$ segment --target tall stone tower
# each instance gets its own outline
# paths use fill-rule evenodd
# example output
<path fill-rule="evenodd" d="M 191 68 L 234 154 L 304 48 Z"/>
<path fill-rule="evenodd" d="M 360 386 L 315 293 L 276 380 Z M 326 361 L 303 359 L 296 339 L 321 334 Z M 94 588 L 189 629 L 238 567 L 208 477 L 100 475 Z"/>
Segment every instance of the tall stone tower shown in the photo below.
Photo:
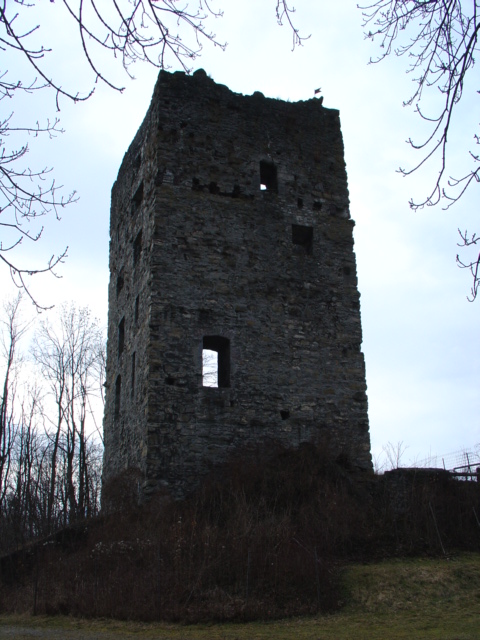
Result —
<path fill-rule="evenodd" d="M 133 466 L 142 472 L 144 494 L 163 487 L 176 497 L 186 494 L 210 468 L 225 460 L 234 450 L 273 440 L 290 448 L 313 441 L 362 469 L 371 469 L 365 375 L 355 261 L 339 112 L 324 108 L 317 99 L 294 103 L 265 98 L 260 92 L 247 97 L 230 91 L 199 70 L 192 75 L 161 71 L 147 115 L 124 158 L 112 193 L 110 241 L 110 271 L 104 476 L 105 480 Z M 208 383 L 202 372 L 202 355 L 209 350 L 218 361 Z"/>

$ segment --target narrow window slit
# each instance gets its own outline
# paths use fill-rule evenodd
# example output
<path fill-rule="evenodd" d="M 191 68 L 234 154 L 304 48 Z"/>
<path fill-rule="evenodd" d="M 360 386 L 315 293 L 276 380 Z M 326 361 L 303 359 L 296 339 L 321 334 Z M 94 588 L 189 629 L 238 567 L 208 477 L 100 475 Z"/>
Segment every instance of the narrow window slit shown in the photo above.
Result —
<path fill-rule="evenodd" d="M 125 338 L 125 318 L 122 318 L 122 319 L 119 324 L 118 329 L 118 356 L 119 358 L 122 354 L 124 350 Z"/>
<path fill-rule="evenodd" d="M 134 313 L 134 322 L 136 326 L 138 324 L 139 314 L 139 296 L 138 294 L 135 300 Z"/>
<path fill-rule="evenodd" d="M 208 387 L 218 387 L 218 352 L 210 349 L 202 349 L 202 374 L 203 386 Z"/>
<path fill-rule="evenodd" d="M 124 286 L 124 269 L 122 268 L 119 273 L 117 277 L 116 290 L 117 298 Z"/>
<path fill-rule="evenodd" d="M 133 246 L 133 263 L 134 267 L 137 265 L 140 259 L 141 254 L 142 250 L 142 231 L 140 231 L 137 235 L 134 241 Z"/>
<path fill-rule="evenodd" d="M 143 181 L 142 181 L 132 197 L 132 203 L 131 210 L 132 208 L 132 213 L 136 212 L 140 206 L 143 200 L 144 194 L 144 185 Z"/>
<path fill-rule="evenodd" d="M 115 401 L 114 412 L 115 418 L 118 418 L 120 414 L 121 396 L 121 377 L 119 374 L 116 379 L 115 386 Z"/>
<path fill-rule="evenodd" d="M 135 385 L 136 365 L 136 354 L 135 351 L 132 355 L 131 366 L 131 397 L 133 398 L 135 394 Z"/>

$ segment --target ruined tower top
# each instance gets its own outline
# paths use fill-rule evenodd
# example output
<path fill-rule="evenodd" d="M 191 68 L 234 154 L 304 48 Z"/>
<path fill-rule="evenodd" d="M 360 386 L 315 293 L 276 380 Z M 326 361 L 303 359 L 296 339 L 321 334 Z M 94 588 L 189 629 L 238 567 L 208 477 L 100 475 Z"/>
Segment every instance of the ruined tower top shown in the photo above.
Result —
<path fill-rule="evenodd" d="M 371 469 L 364 362 L 362 352 L 359 301 L 343 147 L 338 111 L 324 108 L 317 99 L 294 103 L 265 98 L 259 91 L 247 97 L 234 93 L 199 70 L 191 76 L 161 71 L 146 118 L 126 154 L 112 191 L 107 384 L 104 475 L 107 479 L 127 468 L 138 468 L 144 493 L 161 487 L 179 497 L 195 486 L 200 476 L 226 459 L 234 450 L 273 440 L 291 448 L 308 441 L 327 447 L 332 456 L 364 469 Z M 213 354 L 214 366 L 207 372 L 202 360 L 206 353 Z"/>

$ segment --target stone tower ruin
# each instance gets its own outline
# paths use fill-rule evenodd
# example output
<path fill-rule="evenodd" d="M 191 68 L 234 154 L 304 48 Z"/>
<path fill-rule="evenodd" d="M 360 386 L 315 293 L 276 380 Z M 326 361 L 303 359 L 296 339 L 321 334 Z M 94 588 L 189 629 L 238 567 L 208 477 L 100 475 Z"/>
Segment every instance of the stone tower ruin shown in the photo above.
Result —
<path fill-rule="evenodd" d="M 110 268 L 104 480 L 132 467 L 142 472 L 144 495 L 162 487 L 176 497 L 186 494 L 208 470 L 226 460 L 234 450 L 271 442 L 294 448 L 311 441 L 360 469 L 371 469 L 366 389 L 356 269 L 339 111 L 325 108 L 315 99 L 294 103 L 265 98 L 259 91 L 250 96 L 235 94 L 199 70 L 191 76 L 161 71 L 147 115 L 125 156 L 112 191 L 110 239 Z M 202 355 L 208 349 L 219 361 L 208 387 L 202 372 Z"/>

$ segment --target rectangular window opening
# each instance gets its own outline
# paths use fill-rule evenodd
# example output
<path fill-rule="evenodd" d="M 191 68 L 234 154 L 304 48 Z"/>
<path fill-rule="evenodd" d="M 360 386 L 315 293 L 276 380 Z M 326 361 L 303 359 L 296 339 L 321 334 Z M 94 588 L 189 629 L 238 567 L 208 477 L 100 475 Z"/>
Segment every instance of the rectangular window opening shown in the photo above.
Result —
<path fill-rule="evenodd" d="M 202 379 L 204 387 L 211 387 L 218 388 L 218 352 L 210 349 L 202 349 Z"/>
<path fill-rule="evenodd" d="M 260 189 L 263 191 L 268 191 L 276 193 L 278 192 L 277 169 L 273 162 L 264 161 L 260 161 Z"/>
<path fill-rule="evenodd" d="M 293 244 L 302 246 L 307 254 L 311 254 L 313 249 L 313 227 L 294 224 L 292 224 L 292 240 Z"/>
<path fill-rule="evenodd" d="M 131 208 L 133 213 L 138 210 L 143 200 L 144 194 L 144 185 L 143 181 L 142 181 L 132 197 L 132 204 Z"/>
<path fill-rule="evenodd" d="M 139 232 L 136 237 L 133 244 L 133 263 L 134 267 L 137 265 L 140 259 L 142 250 L 142 231 L 139 231 Z"/>
<path fill-rule="evenodd" d="M 223 388 L 230 386 L 230 340 L 221 336 L 205 336 L 203 339 L 202 362 L 202 383 L 204 387 Z"/>
<path fill-rule="evenodd" d="M 140 168 L 142 161 L 142 156 L 140 151 L 136 156 L 133 162 L 133 167 L 136 171 L 137 170 Z M 143 186 L 143 181 L 142 184 Z"/>
<path fill-rule="evenodd" d="M 123 267 L 122 267 L 117 277 L 116 291 L 117 297 L 118 297 L 120 293 L 124 286 L 124 271 Z"/>

